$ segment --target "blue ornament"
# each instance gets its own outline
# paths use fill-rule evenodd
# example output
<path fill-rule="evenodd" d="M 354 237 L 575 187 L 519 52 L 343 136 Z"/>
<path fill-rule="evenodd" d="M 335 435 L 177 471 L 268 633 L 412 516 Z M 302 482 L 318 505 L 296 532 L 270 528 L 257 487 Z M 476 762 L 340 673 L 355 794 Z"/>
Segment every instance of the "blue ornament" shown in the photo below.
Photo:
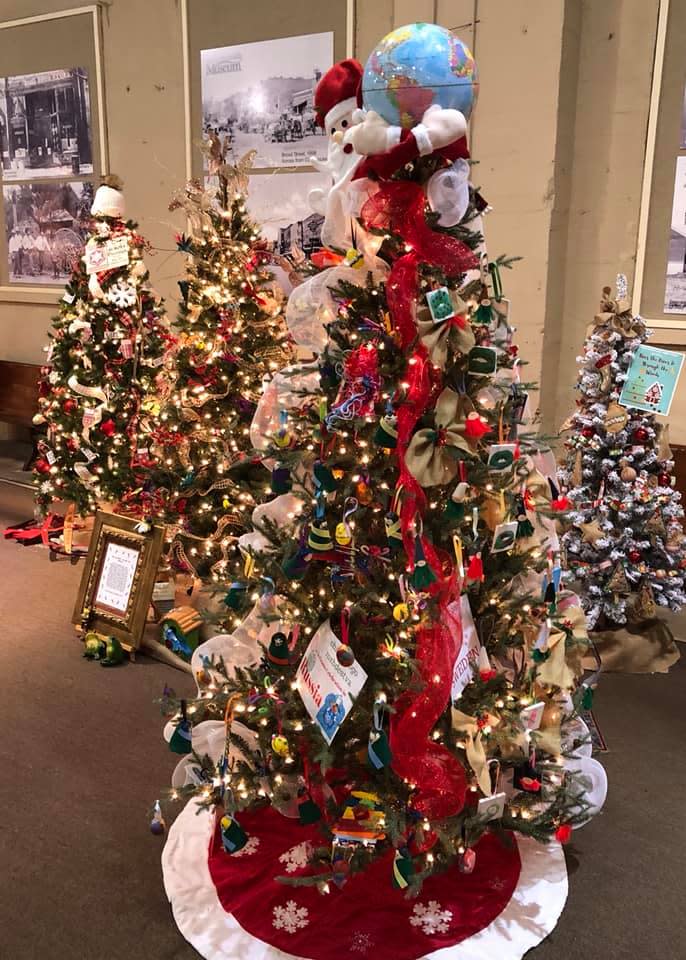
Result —
<path fill-rule="evenodd" d="M 386 35 L 370 55 L 365 66 L 362 82 L 363 101 L 366 108 L 375 111 L 390 124 L 409 129 L 420 123 L 427 109 L 433 105 L 458 110 L 468 119 L 476 99 L 478 90 L 477 71 L 474 59 L 467 46 L 447 29 L 434 24 L 414 23 L 399 28 Z"/>

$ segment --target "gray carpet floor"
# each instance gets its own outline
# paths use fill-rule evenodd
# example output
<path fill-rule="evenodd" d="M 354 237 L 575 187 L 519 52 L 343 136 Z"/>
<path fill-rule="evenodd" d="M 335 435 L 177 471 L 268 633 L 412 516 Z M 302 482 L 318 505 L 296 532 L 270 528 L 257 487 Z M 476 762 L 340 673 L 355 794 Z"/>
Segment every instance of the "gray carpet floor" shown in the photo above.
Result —
<path fill-rule="evenodd" d="M 161 740 L 161 719 L 154 701 L 166 683 L 187 691 L 191 678 L 145 657 L 112 671 L 84 660 L 69 622 L 81 566 L 50 562 L 43 548 L 24 548 L 0 539 L 0 625 L 0 959 L 5 960 L 190 960 L 198 956 L 175 929 L 162 884 L 160 858 L 163 841 L 150 835 L 148 812 L 159 790 L 168 784 L 175 760 Z M 668 676 L 605 676 L 596 699 L 596 714 L 610 751 L 603 758 L 611 789 L 604 813 L 576 834 L 567 851 L 571 890 L 567 907 L 552 937 L 527 956 L 532 960 L 673 960 L 684 955 L 684 840 L 682 811 L 686 795 L 685 735 L 686 660 L 681 660 Z M 0 483 L 0 526 L 26 518 L 32 509 L 26 491 Z"/>

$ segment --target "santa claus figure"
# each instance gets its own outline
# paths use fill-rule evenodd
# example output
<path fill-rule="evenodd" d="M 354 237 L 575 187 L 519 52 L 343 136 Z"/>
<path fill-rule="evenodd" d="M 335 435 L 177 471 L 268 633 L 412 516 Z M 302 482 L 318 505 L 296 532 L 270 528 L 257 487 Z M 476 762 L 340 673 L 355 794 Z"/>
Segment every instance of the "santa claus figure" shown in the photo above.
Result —
<path fill-rule="evenodd" d="M 334 65 L 321 79 L 316 88 L 314 102 L 318 123 L 323 127 L 328 139 L 327 161 L 320 161 L 313 156 L 310 161 L 317 169 L 331 176 L 333 186 L 327 191 L 317 187 L 309 193 L 309 202 L 313 209 L 325 217 L 322 233 L 322 242 L 326 247 L 347 248 L 352 242 L 350 219 L 352 211 L 347 200 L 348 189 L 356 166 L 361 158 L 350 143 L 342 143 L 343 137 L 362 117 L 357 100 L 363 69 L 361 64 L 353 59 L 346 59 Z"/>

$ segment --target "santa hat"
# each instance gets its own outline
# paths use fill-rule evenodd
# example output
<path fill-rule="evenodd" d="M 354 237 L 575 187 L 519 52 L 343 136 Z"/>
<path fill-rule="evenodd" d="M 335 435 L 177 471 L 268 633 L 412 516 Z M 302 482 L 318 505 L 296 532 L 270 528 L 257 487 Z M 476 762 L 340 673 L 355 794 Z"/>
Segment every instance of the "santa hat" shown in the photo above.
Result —
<path fill-rule="evenodd" d="M 117 176 L 109 176 L 104 179 L 102 184 L 96 192 L 90 213 L 94 216 L 108 217 L 124 219 L 125 209 L 124 196 L 122 192 L 123 183 Z"/>
<path fill-rule="evenodd" d="M 314 103 L 317 116 L 317 122 L 323 127 L 333 126 L 339 118 L 355 110 L 359 104 L 358 97 L 363 71 L 362 65 L 356 59 L 346 59 L 336 64 L 326 72 L 319 82 L 315 90 Z"/>

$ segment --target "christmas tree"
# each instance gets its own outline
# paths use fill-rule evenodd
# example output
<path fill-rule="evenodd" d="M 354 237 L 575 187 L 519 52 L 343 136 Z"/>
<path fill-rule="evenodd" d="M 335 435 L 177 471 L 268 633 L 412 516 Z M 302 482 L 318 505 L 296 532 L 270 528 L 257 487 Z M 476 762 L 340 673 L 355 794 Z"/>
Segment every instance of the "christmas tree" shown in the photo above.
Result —
<path fill-rule="evenodd" d="M 37 502 L 43 510 L 56 500 L 73 503 L 79 515 L 91 514 L 100 502 L 116 503 L 135 486 L 141 465 L 139 451 L 143 397 L 153 389 L 173 340 L 167 327 L 163 304 L 151 286 L 144 258 L 146 243 L 133 222 L 125 219 L 123 194 L 117 178 L 108 178 L 97 191 L 91 209 L 92 227 L 83 256 L 75 264 L 50 335 L 47 360 L 39 382 L 39 411 L 33 422 L 46 425 L 46 438 L 39 443 L 39 455 L 34 467 Z"/>
<path fill-rule="evenodd" d="M 261 465 L 249 462 L 249 427 L 265 381 L 290 358 L 289 340 L 281 314 L 281 298 L 267 266 L 271 257 L 245 209 L 251 154 L 234 167 L 225 162 L 226 145 L 212 135 L 205 143 L 211 180 L 219 186 L 206 188 L 192 180 L 170 206 L 185 211 L 191 229 L 177 238 L 178 248 L 187 255 L 186 278 L 181 282 L 182 300 L 177 326 L 179 338 L 172 380 L 165 385 L 164 397 L 151 395 L 146 404 L 157 419 L 148 439 L 151 455 L 150 469 L 140 497 L 150 514 L 165 518 L 173 541 L 172 553 L 181 568 L 212 579 L 224 571 L 227 549 L 235 533 L 244 531 L 242 512 L 253 504 L 251 488 L 264 492 L 270 478 Z M 245 487 L 239 489 L 234 478 L 239 468 Z"/>
<path fill-rule="evenodd" d="M 559 476 L 570 506 L 563 541 L 571 576 L 581 584 L 580 592 L 590 628 L 602 629 L 654 617 L 657 606 L 678 610 L 684 602 L 686 548 L 683 537 L 681 496 L 673 487 L 673 468 L 666 424 L 660 424 L 652 413 L 622 405 L 619 399 L 635 350 L 651 336 L 642 318 L 632 315 L 624 277 L 618 277 L 616 298 L 611 297 L 611 288 L 604 288 L 602 301 L 580 358 L 577 409 L 565 424 L 567 456 Z M 647 388 L 646 406 L 660 399 L 658 383 Z"/>
<path fill-rule="evenodd" d="M 179 702 L 169 690 L 163 704 L 171 716 L 166 732 L 172 750 L 188 754 L 179 763 L 171 796 L 220 813 L 209 857 L 217 886 L 225 869 L 214 858 L 250 855 L 301 829 L 306 853 L 274 851 L 272 871 L 284 883 L 326 891 L 368 871 L 386 888 L 410 888 L 474 871 L 488 849 L 505 864 L 504 830 L 541 840 L 564 839 L 602 803 L 579 774 L 599 765 L 576 754 L 580 707 L 591 691 L 580 683 L 580 658 L 587 646 L 583 615 L 574 597 L 561 591 L 550 483 L 538 468 L 546 459 L 527 417 L 527 395 L 499 274 L 507 259 L 488 261 L 483 234 L 484 199 L 469 181 L 464 115 L 455 109 L 428 109 L 407 138 L 373 112 L 355 113 L 361 65 L 345 60 L 322 77 L 314 100 L 328 136 L 357 155 L 353 182 L 338 181 L 324 203 L 331 266 L 308 282 L 334 300 L 323 332 L 324 348 L 313 364 L 295 364 L 282 372 L 260 402 L 253 424 L 253 443 L 271 467 L 274 496 L 253 511 L 253 529 L 229 552 L 225 593 L 234 632 L 205 642 L 193 655 L 199 696 Z M 274 909 L 274 928 L 304 926 L 308 909 L 293 902 Z M 446 31 L 447 38 L 466 75 L 474 80 L 472 55 Z M 357 245 L 337 257 L 336 250 L 352 234 Z"/>

